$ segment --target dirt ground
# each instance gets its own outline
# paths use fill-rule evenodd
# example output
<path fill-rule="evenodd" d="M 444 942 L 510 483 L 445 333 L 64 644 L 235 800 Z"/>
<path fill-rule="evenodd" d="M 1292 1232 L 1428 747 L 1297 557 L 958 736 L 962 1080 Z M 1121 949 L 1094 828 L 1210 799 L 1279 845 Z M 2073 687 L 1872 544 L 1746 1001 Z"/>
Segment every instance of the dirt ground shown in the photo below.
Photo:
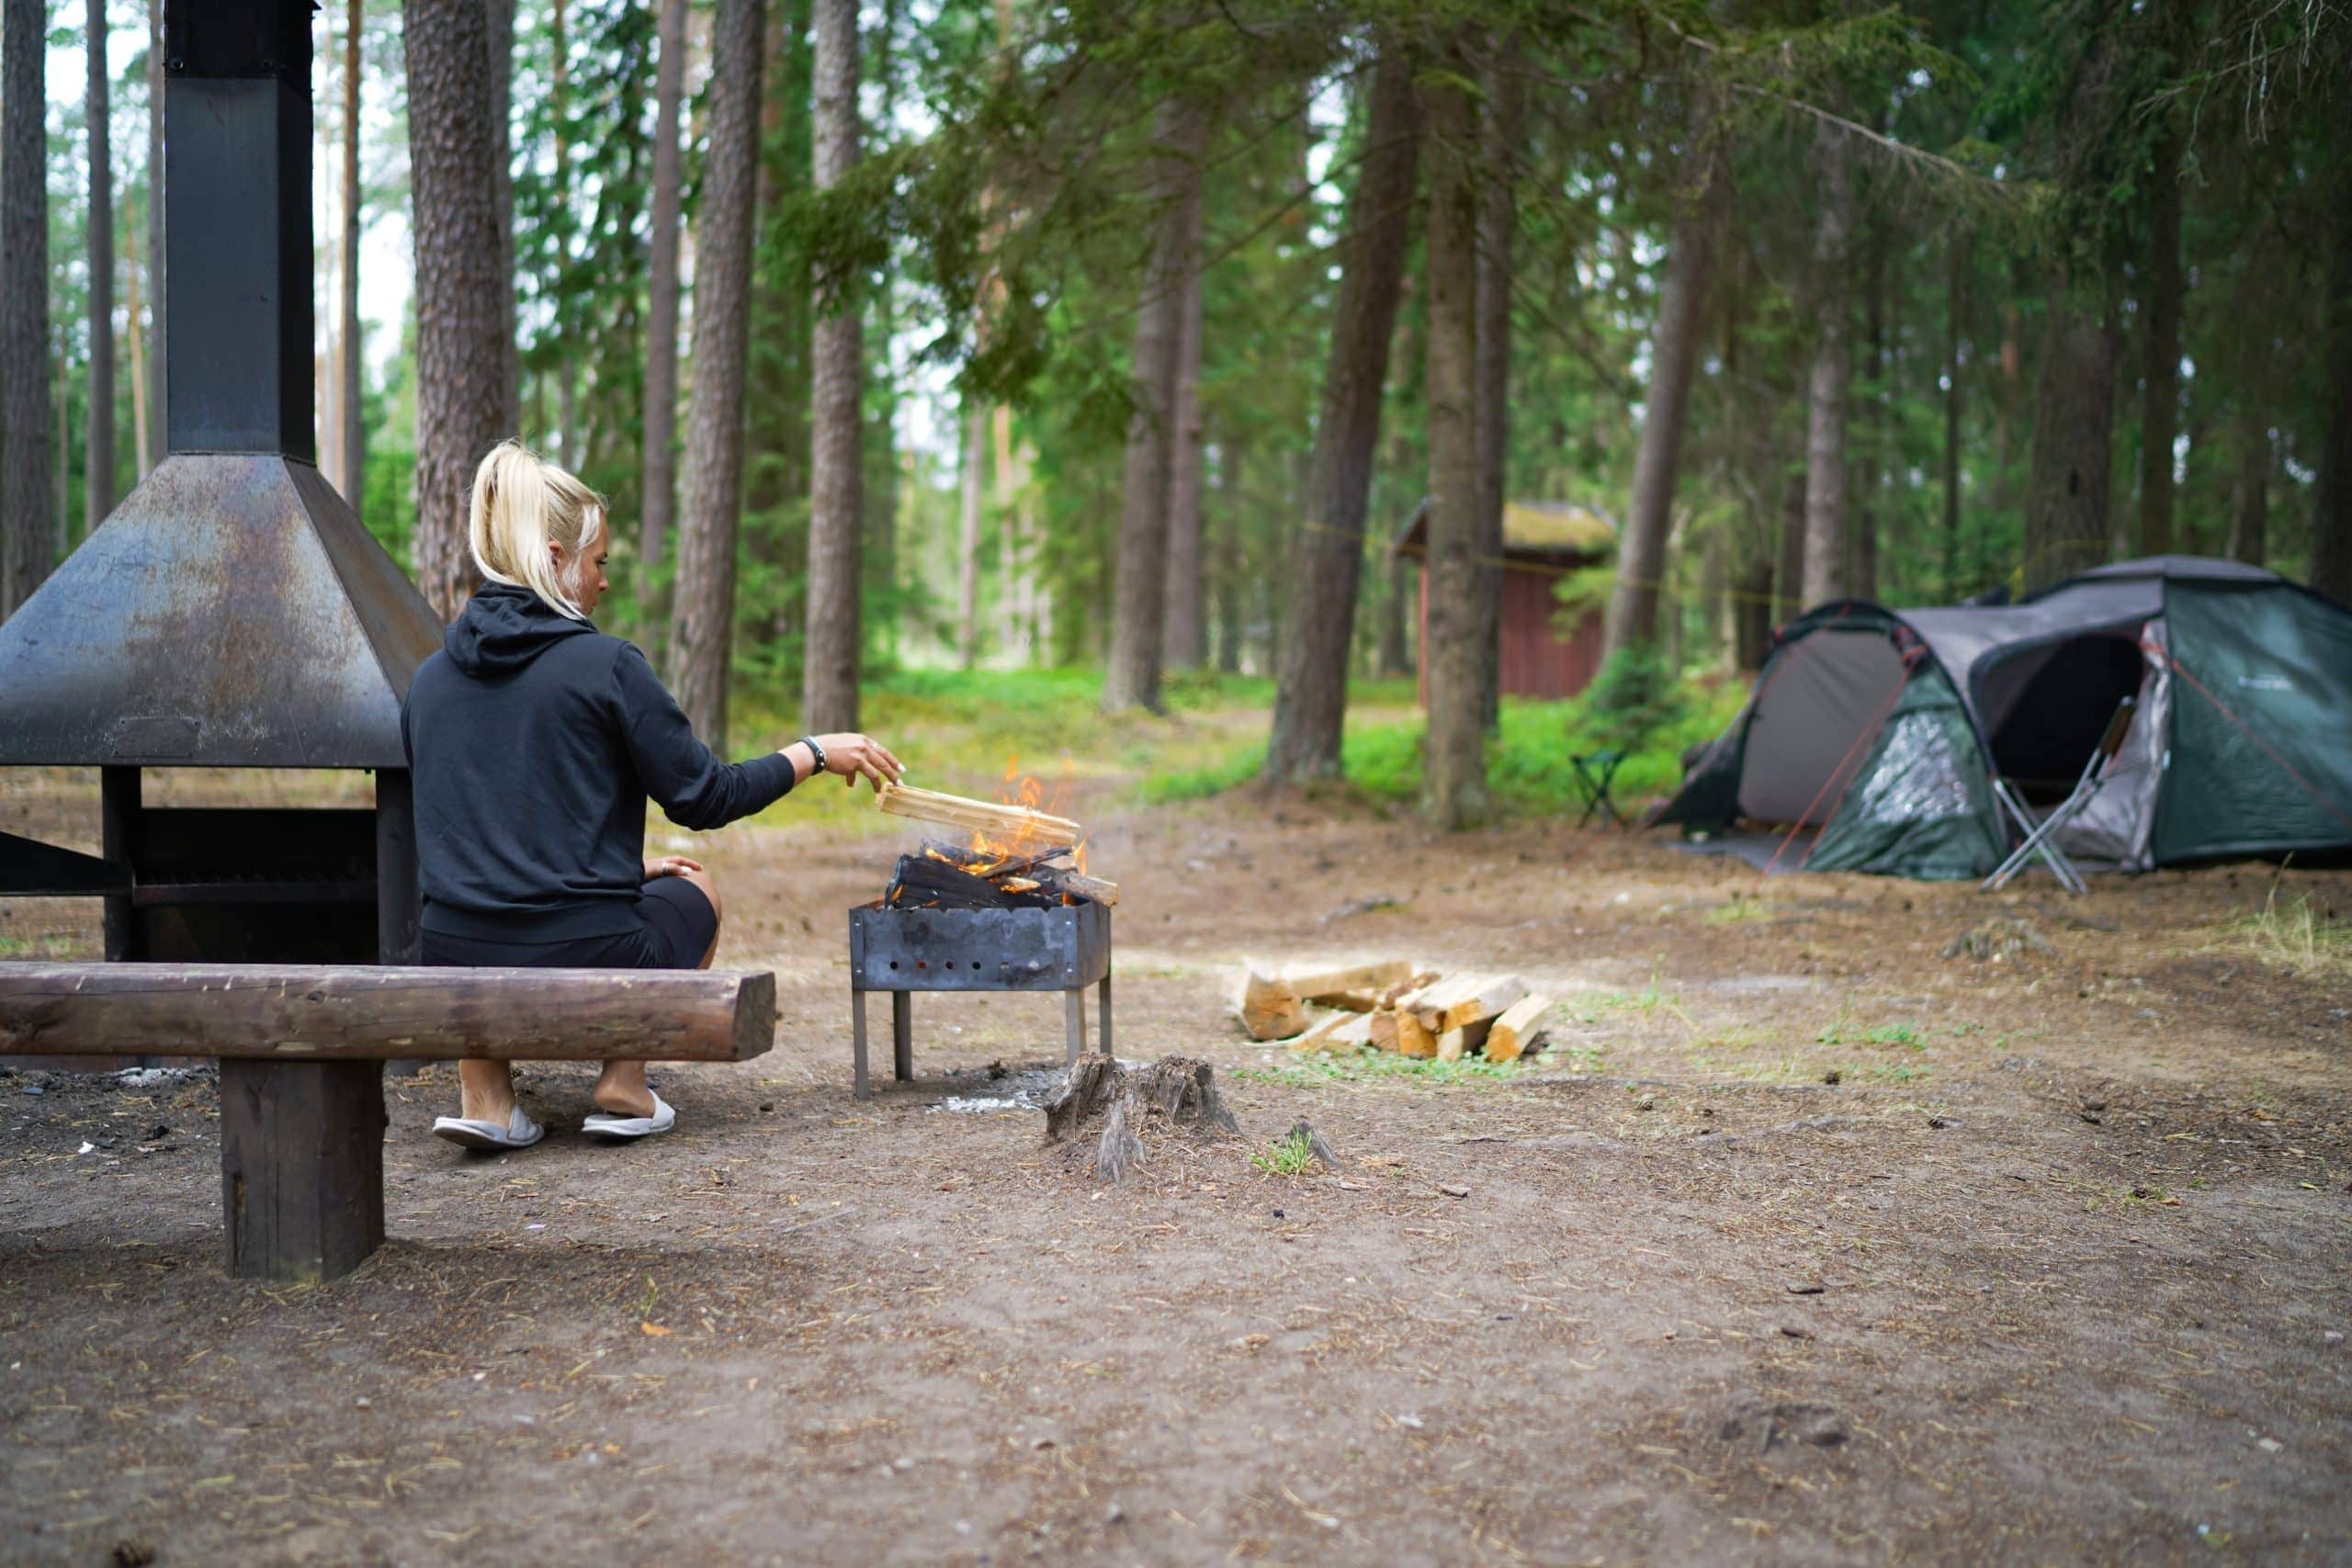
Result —
<path fill-rule="evenodd" d="M 1123 1056 L 1184 1051 L 1213 1059 L 1247 1135 L 1239 1144 L 1159 1140 L 1124 1186 L 1100 1187 L 1041 1145 L 1037 1111 L 950 1109 L 1036 1085 L 1059 1060 L 1058 998 L 917 998 L 916 1082 L 852 1100 L 842 910 L 879 891 L 892 843 L 765 828 L 691 840 L 729 895 L 721 964 L 775 969 L 784 1016 L 775 1052 L 748 1065 L 662 1071 L 679 1132 L 636 1148 L 586 1145 L 587 1068 L 526 1066 L 523 1096 L 552 1136 L 520 1156 L 469 1157 L 424 1131 L 456 1097 L 447 1067 L 389 1084 L 389 1246 L 352 1276 L 314 1289 L 265 1289 L 221 1277 L 213 1081 L 0 1077 L 0 1557 L 91 1565 L 142 1542 L 163 1562 L 867 1561 L 1386 1562 L 2346 1560 L 2352 1551 L 2352 983 L 2259 944 L 2243 924 L 2278 874 L 2262 865 L 2103 880 L 2079 901 L 2034 880 L 2011 896 L 1858 878 L 1781 876 L 1555 823 L 1451 839 L 1348 807 L 1225 800 L 1100 821 L 1091 869 L 1119 880 L 1115 1017 Z M 1520 972 L 1565 999 L 1551 1049 L 1508 1077 L 1352 1077 L 1241 1039 L 1222 1001 L 1244 954 L 1291 960 L 1394 954 Z M 0 912 L 11 955 L 89 949 L 95 909 L 9 901 Z M 1277 1178 L 1248 1157 L 1304 1115 L 1338 1148 L 1345 1173 Z M 0 829 L 72 835 L 91 807 L 70 783 L 0 801 Z M 2352 874 L 2288 872 L 2278 892 L 2352 908 Z"/>

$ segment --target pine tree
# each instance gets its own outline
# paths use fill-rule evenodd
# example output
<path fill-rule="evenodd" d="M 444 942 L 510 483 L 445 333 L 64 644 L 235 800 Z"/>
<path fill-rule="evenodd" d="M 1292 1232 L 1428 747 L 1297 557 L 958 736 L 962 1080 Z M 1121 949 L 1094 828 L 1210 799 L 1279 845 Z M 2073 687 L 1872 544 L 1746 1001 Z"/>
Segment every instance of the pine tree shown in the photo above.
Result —
<path fill-rule="evenodd" d="M 864 352 L 858 279 L 851 267 L 821 268 L 817 278 L 812 376 L 812 455 L 802 721 L 812 731 L 854 730 L 858 727 L 863 587 Z M 815 0 L 813 185 L 821 193 L 846 179 L 859 160 L 858 86 L 861 68 L 856 0 Z"/>
<path fill-rule="evenodd" d="M 692 345 L 695 378 L 686 427 L 685 471 L 670 651 L 671 680 L 679 702 L 698 733 L 716 745 L 725 738 L 736 581 L 737 536 L 742 490 L 744 399 L 764 28 L 764 0 L 720 0 L 713 23 L 707 146 L 695 231 L 696 288 Z"/>

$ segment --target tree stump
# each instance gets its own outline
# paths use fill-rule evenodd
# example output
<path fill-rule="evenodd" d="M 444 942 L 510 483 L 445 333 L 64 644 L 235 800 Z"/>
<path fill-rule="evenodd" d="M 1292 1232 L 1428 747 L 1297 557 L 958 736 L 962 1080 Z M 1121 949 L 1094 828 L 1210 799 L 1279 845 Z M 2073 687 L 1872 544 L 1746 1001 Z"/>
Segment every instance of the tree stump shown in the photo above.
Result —
<path fill-rule="evenodd" d="M 1045 1098 L 1046 1143 L 1056 1145 L 1083 1137 L 1099 1122 L 1101 1126 L 1094 1165 L 1096 1176 L 1114 1183 L 1147 1157 L 1142 1131 L 1156 1122 L 1208 1135 L 1239 1135 L 1238 1122 L 1216 1092 L 1211 1064 L 1174 1055 L 1148 1064 L 1128 1065 L 1107 1055 L 1086 1055 Z"/>

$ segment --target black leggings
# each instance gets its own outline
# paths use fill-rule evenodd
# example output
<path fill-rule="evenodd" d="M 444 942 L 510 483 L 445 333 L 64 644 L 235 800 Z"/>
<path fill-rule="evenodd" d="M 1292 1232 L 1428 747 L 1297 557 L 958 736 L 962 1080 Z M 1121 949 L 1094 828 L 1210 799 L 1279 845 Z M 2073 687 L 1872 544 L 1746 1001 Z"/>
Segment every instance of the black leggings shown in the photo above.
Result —
<path fill-rule="evenodd" d="M 718 934 L 718 914 L 703 893 L 684 877 L 664 876 L 646 883 L 635 908 L 639 929 L 618 934 L 544 942 L 494 941 L 423 931 L 422 962 L 430 966 L 508 967 L 568 967 L 621 969 L 696 969 Z"/>

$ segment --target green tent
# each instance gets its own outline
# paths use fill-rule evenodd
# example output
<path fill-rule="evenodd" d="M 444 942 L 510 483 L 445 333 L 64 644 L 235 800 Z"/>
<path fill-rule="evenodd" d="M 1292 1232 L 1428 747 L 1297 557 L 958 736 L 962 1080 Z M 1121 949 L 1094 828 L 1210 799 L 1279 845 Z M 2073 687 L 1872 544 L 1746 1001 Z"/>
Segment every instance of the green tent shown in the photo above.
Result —
<path fill-rule="evenodd" d="M 1743 822 L 1776 830 L 1772 865 L 1951 879 L 1988 874 L 2015 839 L 1990 786 L 1997 773 L 2034 807 L 2052 806 L 2070 789 L 2123 696 L 2137 698 L 2136 713 L 2105 788 L 2057 840 L 2078 864 L 2127 871 L 2214 857 L 2352 850 L 2352 610 L 2268 572 L 2228 561 L 2167 556 L 2098 568 L 2012 605 L 1894 610 L 1851 600 L 1822 606 L 1781 629 L 1748 705 L 1698 760 L 1657 820 L 1682 823 L 1694 838 L 1728 834 Z"/>

